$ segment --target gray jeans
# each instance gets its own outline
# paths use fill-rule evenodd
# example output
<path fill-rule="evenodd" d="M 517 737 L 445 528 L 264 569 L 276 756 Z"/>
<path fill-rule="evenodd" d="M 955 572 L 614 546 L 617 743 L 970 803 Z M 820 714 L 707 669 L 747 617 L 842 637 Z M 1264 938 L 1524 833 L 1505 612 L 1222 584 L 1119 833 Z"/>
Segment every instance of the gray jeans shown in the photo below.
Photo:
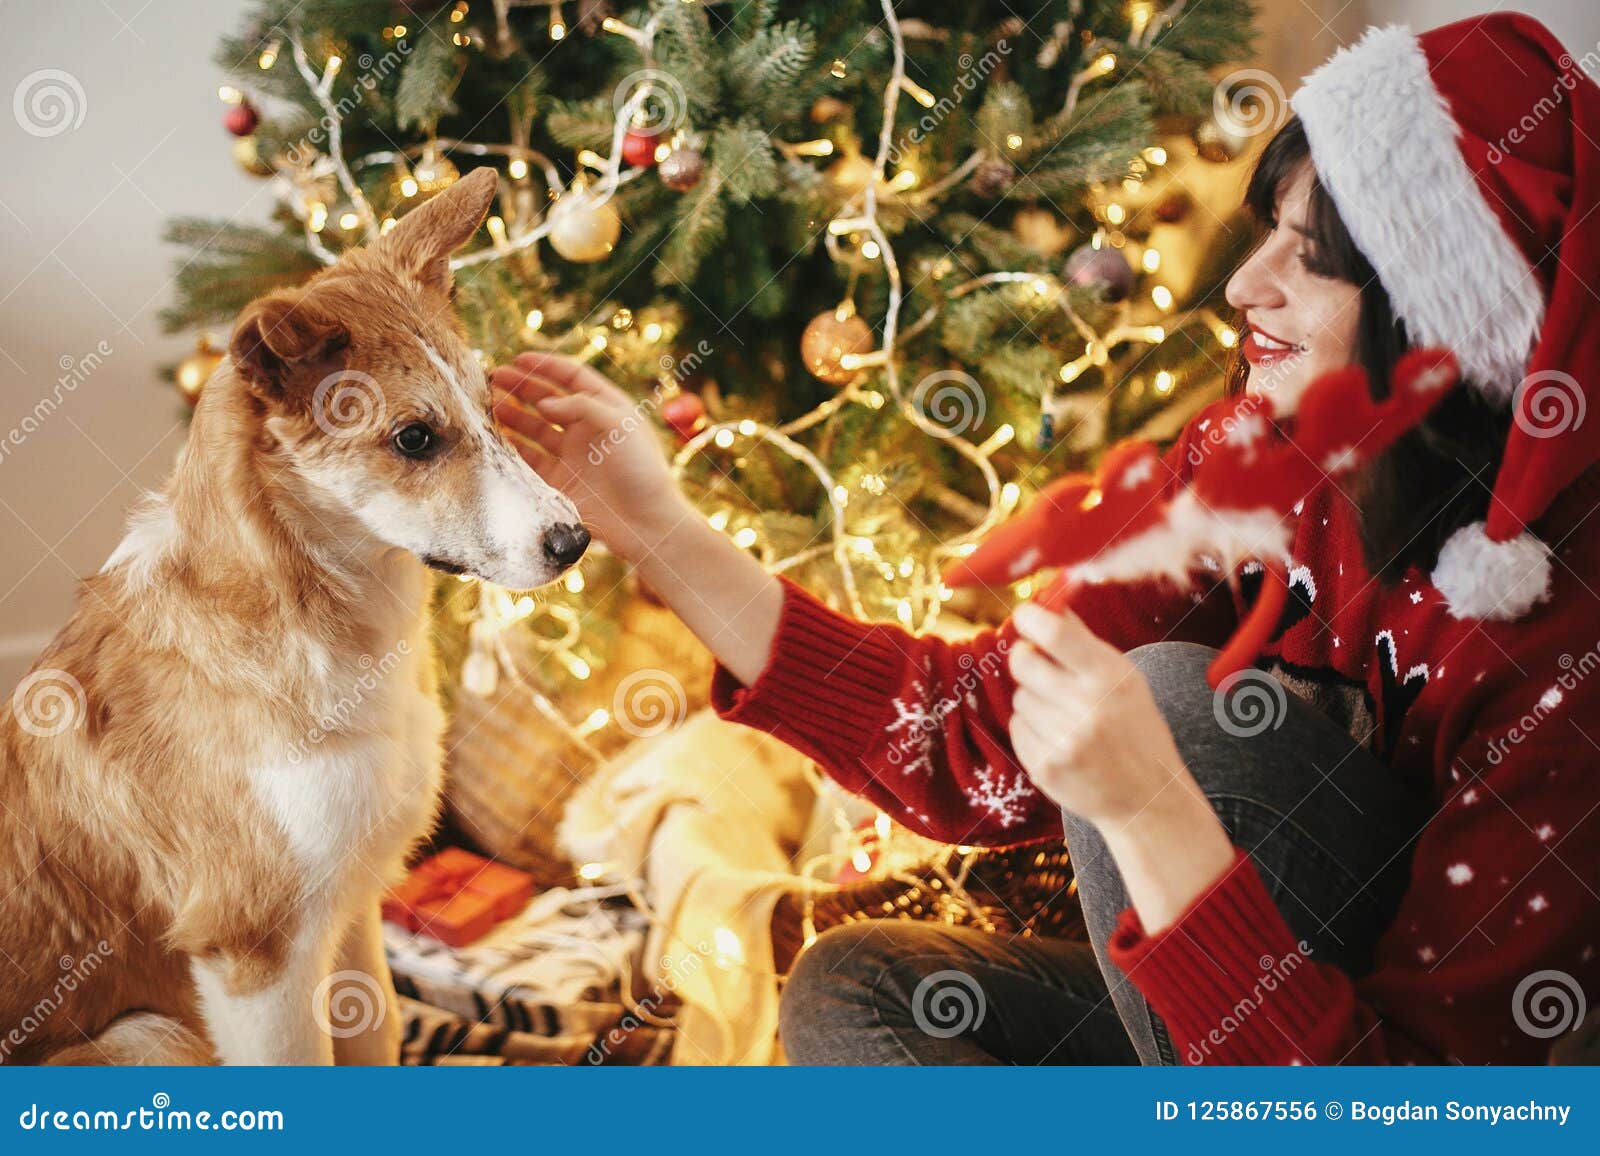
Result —
<path fill-rule="evenodd" d="M 781 1035 L 790 1062 L 805 1064 L 1170 1064 L 1195 1057 L 1177 1056 L 1163 1024 L 1105 953 L 1105 945 L 1127 900 L 1118 871 L 1094 827 L 1066 813 L 1064 822 L 1090 942 L 997 936 L 963 928 L 894 920 L 862 921 L 830 930 L 801 956 L 786 985 L 781 1004 Z M 1405 781 L 1321 713 L 1260 675 L 1266 716 L 1220 714 L 1204 675 L 1214 651 L 1191 643 L 1160 643 L 1130 652 L 1147 681 L 1187 764 L 1236 844 L 1251 853 L 1278 908 L 1314 959 L 1358 976 L 1370 970 L 1375 943 L 1391 920 L 1407 881 L 1411 843 L 1429 812 L 1426 784 Z"/>

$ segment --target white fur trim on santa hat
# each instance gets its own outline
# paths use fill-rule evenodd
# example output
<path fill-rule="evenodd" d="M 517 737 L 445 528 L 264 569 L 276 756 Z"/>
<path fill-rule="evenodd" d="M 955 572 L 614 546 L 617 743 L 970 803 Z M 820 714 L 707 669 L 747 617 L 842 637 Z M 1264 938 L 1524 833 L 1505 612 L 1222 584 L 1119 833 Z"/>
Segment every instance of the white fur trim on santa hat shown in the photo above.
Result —
<path fill-rule="evenodd" d="M 1408 27 L 1370 28 L 1360 41 L 1339 51 L 1307 78 L 1290 103 L 1305 126 L 1315 167 L 1355 242 L 1374 267 L 1414 345 L 1444 345 L 1455 352 L 1465 379 L 1487 397 L 1506 403 L 1523 375 L 1542 323 L 1544 297 L 1528 263 L 1500 223 L 1456 143 L 1460 132 L 1447 102 L 1434 85 L 1423 48 Z"/>
<path fill-rule="evenodd" d="M 1549 598 L 1552 578 L 1551 550 L 1544 542 L 1526 530 L 1510 541 L 1496 542 L 1485 533 L 1486 523 L 1479 520 L 1455 531 L 1441 549 L 1430 580 L 1444 596 L 1453 617 L 1514 621 Z"/>

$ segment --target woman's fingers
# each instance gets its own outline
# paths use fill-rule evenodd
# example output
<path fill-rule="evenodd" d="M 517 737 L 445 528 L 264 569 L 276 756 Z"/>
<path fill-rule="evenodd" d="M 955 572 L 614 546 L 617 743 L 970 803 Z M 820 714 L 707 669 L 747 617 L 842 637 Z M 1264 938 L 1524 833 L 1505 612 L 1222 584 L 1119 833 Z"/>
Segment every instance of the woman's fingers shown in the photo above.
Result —
<path fill-rule="evenodd" d="M 536 446 L 546 454 L 559 459 L 561 455 L 562 428 L 547 419 L 524 408 L 514 401 L 507 400 L 495 404 L 495 417 L 504 429 L 517 435 L 524 443 Z"/>
<path fill-rule="evenodd" d="M 569 391 L 555 381 L 514 366 L 501 366 L 490 373 L 490 386 L 493 393 L 509 394 L 530 405 L 547 397 L 567 395 Z"/>
<path fill-rule="evenodd" d="M 1013 615 L 1013 622 L 1020 636 L 1056 662 L 1069 667 L 1088 658 L 1098 640 L 1083 621 L 1068 608 L 1055 613 L 1031 602 L 1018 606 Z"/>
<path fill-rule="evenodd" d="M 585 394 L 611 402 L 626 401 L 626 395 L 600 373 L 589 366 L 572 358 L 550 353 L 527 351 L 514 358 L 514 365 L 533 376 L 544 380 L 567 392 Z"/>
<path fill-rule="evenodd" d="M 559 465 L 558 459 L 536 441 L 512 429 L 507 429 L 505 436 L 512 446 L 529 466 L 547 480 L 551 479 Z"/>
<path fill-rule="evenodd" d="M 1008 661 L 1012 677 L 1019 687 L 1030 687 L 1048 696 L 1054 690 L 1059 690 L 1066 682 L 1069 673 L 1051 656 L 1029 640 L 1021 640 L 1010 649 Z"/>

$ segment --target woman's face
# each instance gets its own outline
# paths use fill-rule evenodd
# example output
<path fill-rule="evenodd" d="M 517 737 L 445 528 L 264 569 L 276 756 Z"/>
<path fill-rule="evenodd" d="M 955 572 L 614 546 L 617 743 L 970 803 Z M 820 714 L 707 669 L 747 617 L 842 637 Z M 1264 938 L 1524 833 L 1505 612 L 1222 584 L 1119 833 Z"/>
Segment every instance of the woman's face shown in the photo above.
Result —
<path fill-rule="evenodd" d="M 1276 221 L 1269 235 L 1231 277 L 1225 297 L 1245 321 L 1240 350 L 1250 367 L 1245 392 L 1272 398 L 1280 413 L 1290 409 L 1304 388 L 1323 373 L 1349 365 L 1355 360 L 1361 289 L 1353 283 L 1319 273 L 1315 270 L 1317 254 L 1306 234 L 1312 179 L 1311 165 L 1305 163 L 1277 189 Z"/>

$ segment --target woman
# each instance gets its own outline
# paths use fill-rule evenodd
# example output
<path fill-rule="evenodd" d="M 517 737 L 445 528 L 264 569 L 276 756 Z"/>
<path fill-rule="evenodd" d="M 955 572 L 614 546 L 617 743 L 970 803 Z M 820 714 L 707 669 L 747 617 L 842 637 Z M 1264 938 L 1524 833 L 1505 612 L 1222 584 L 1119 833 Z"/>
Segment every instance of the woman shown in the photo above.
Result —
<path fill-rule="evenodd" d="M 1348 495 L 1329 483 L 1303 505 L 1293 543 L 1295 598 L 1257 664 L 1281 690 L 1268 728 L 1235 726 L 1204 684 L 1205 665 L 1248 606 L 1222 582 L 1197 595 L 1158 584 L 1081 590 L 1062 614 L 1025 604 L 1002 629 L 959 646 L 845 618 L 767 573 L 686 507 L 649 439 L 617 439 L 634 403 L 588 368 L 535 354 L 495 373 L 500 413 L 530 462 L 577 499 L 588 522 L 663 596 L 721 660 L 712 695 L 722 715 L 781 736 L 907 825 L 953 843 L 1005 843 L 1066 833 L 1092 943 L 1002 939 L 965 930 L 887 921 L 834 929 L 803 954 L 783 996 L 782 1033 L 792 1060 L 859 1063 L 1544 1062 L 1552 992 L 1579 1005 L 1600 995 L 1600 678 L 1600 539 L 1591 515 L 1600 501 L 1600 439 L 1583 416 L 1600 367 L 1600 299 L 1582 281 L 1600 261 L 1600 93 L 1536 21 L 1498 14 L 1416 35 L 1376 29 L 1307 78 L 1290 121 L 1265 151 L 1247 197 L 1266 234 L 1226 291 L 1243 322 L 1244 389 L 1295 389 L 1326 370 L 1360 362 L 1379 384 L 1410 341 L 1453 348 L 1466 379 L 1418 431 L 1381 457 Z M 934 1006 L 954 983 L 975 1011 L 952 1035 Z M 1166 459 L 1179 480 L 1207 426 L 1202 412 Z M 1553 427 L 1540 403 L 1551 386 L 1566 390 L 1566 420 Z M 589 446 L 609 443 L 602 465 L 589 465 Z"/>

